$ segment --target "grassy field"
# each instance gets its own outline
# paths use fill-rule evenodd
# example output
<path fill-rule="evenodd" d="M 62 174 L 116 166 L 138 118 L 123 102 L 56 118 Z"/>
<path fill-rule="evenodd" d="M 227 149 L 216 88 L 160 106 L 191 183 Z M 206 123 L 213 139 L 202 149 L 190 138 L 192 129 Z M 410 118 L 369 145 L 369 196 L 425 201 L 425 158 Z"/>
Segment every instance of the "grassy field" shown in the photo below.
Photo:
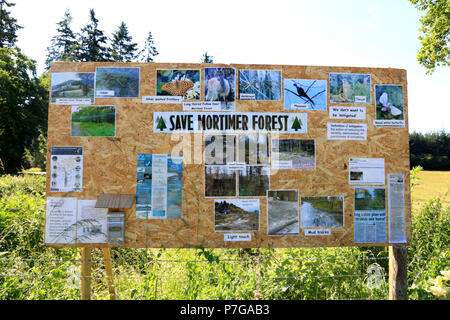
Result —
<path fill-rule="evenodd" d="M 418 186 L 415 187 L 412 192 L 412 211 L 414 212 L 422 207 L 427 202 L 435 197 L 440 196 L 443 207 L 450 206 L 450 171 L 421 171 L 418 175 L 419 180 L 418 182 Z"/>

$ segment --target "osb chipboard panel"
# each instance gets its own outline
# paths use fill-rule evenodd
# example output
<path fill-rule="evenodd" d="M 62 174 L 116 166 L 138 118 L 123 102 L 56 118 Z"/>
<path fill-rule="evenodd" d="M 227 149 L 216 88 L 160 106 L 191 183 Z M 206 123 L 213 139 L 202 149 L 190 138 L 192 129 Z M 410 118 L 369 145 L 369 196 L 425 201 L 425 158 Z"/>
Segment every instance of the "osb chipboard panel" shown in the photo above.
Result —
<path fill-rule="evenodd" d="M 261 247 L 300 247 L 389 245 L 389 242 L 378 243 L 355 243 L 353 226 L 354 204 L 354 186 L 349 184 L 349 158 L 381 158 L 385 159 L 386 189 L 387 202 L 387 173 L 399 173 L 405 175 L 405 218 L 407 242 L 411 240 L 409 152 L 407 82 L 405 70 L 384 68 L 271 65 L 157 63 L 52 63 L 51 72 L 95 72 L 96 67 L 140 67 L 139 98 L 95 98 L 95 105 L 116 105 L 116 137 L 71 137 L 71 106 L 49 104 L 47 172 L 50 173 L 50 151 L 52 146 L 83 146 L 83 192 L 51 192 L 49 185 L 50 177 L 47 173 L 47 196 L 58 197 L 76 197 L 80 199 L 97 199 L 100 194 L 135 194 L 137 183 L 137 153 L 170 154 L 176 150 L 184 155 L 183 164 L 182 219 L 136 219 L 136 205 L 124 210 L 126 214 L 125 229 L 125 247 Z M 343 104 L 330 104 L 328 94 L 326 111 L 284 109 L 283 101 L 257 101 L 236 99 L 235 112 L 308 113 L 308 128 L 306 134 L 276 134 L 279 139 L 315 139 L 316 149 L 316 170 L 280 170 L 270 175 L 270 190 L 298 190 L 299 200 L 303 196 L 321 196 L 344 195 L 344 227 L 331 227 L 331 234 L 324 236 L 305 236 L 305 230 L 300 226 L 298 235 L 267 235 L 267 197 L 253 197 L 260 200 L 260 223 L 258 232 L 252 232 L 251 241 L 239 242 L 224 241 L 224 232 L 214 232 L 214 198 L 204 198 L 204 191 L 203 134 L 173 134 L 153 132 L 153 112 L 182 112 L 182 104 L 142 103 L 142 96 L 154 96 L 156 91 L 156 69 L 202 69 L 201 87 L 201 101 L 204 101 L 204 67 L 236 67 L 236 88 L 237 92 L 237 72 L 241 69 L 270 69 L 282 71 L 282 79 L 323 79 L 329 82 L 329 72 L 371 74 L 371 104 L 366 104 L 366 120 L 329 119 L 329 107 Z M 374 84 L 394 84 L 403 86 L 405 127 L 376 127 L 372 124 L 375 117 Z M 367 141 L 327 140 L 327 125 L 331 123 L 367 123 Z M 52 246 L 87 246 L 102 247 L 106 244 L 76 244 Z M 388 207 L 386 203 L 386 234 L 388 235 Z"/>

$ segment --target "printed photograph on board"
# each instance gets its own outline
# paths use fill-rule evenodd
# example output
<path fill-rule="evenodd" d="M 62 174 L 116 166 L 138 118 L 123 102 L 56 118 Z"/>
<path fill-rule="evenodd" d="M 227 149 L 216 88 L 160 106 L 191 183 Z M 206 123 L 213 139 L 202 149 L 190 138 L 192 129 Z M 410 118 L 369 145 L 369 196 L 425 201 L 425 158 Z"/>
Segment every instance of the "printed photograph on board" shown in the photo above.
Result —
<path fill-rule="evenodd" d="M 371 75 L 369 74 L 336 73 L 329 73 L 329 83 L 330 103 L 350 103 L 371 104 Z"/>
<path fill-rule="evenodd" d="M 301 227 L 305 228 L 312 227 L 342 227 L 344 224 L 344 196 L 307 196 L 309 197 L 301 196 Z"/>
<path fill-rule="evenodd" d="M 70 104 L 74 103 L 91 104 L 95 102 L 94 93 L 94 85 L 95 73 L 71 72 L 53 72 L 51 75 L 51 104 Z"/>
<path fill-rule="evenodd" d="M 284 79 L 284 109 L 323 110 L 327 110 L 327 80 L 298 79 Z"/>
<path fill-rule="evenodd" d="M 269 135 L 239 135 L 239 150 L 238 161 L 242 163 L 253 165 L 262 164 L 269 164 L 270 151 L 270 142 Z"/>
<path fill-rule="evenodd" d="M 96 67 L 95 97 L 100 98 L 139 98 L 140 68 L 134 67 Z"/>
<path fill-rule="evenodd" d="M 237 137 L 234 135 L 205 135 L 205 152 L 204 154 L 205 164 L 210 165 L 224 165 L 236 161 L 237 154 L 236 151 L 237 141 L 236 143 Z"/>
<path fill-rule="evenodd" d="M 115 136 L 115 130 L 116 108 L 115 106 L 72 106 L 71 113 L 71 134 L 73 137 L 88 136 L 104 137 L 111 136 Z"/>
<path fill-rule="evenodd" d="M 204 169 L 205 171 L 205 197 L 232 197 L 236 196 L 236 185 L 237 181 L 236 170 L 230 170 L 227 166 L 221 165 L 205 165 Z"/>
<path fill-rule="evenodd" d="M 214 201 L 215 230 L 216 232 L 227 231 L 259 231 L 260 204 L 258 199 L 218 199 Z"/>
<path fill-rule="evenodd" d="M 223 67 L 225 68 L 212 67 L 208 68 L 204 68 L 205 75 L 204 84 L 204 101 L 220 101 L 221 105 L 221 110 L 226 111 L 235 111 L 235 100 L 236 91 L 235 84 L 236 72 L 235 68 Z"/>
<path fill-rule="evenodd" d="M 376 120 L 389 120 L 393 119 L 398 120 L 404 120 L 404 108 L 403 91 L 403 87 L 399 85 L 375 85 L 376 116 Z"/>
<path fill-rule="evenodd" d="M 316 165 L 315 146 L 315 140 L 311 139 L 281 139 L 283 140 L 272 139 L 272 165 L 273 169 L 315 169 Z"/>
<path fill-rule="evenodd" d="M 266 196 L 267 189 L 269 191 L 270 181 L 270 170 L 269 166 L 245 166 L 245 170 L 238 170 L 238 182 L 239 196 Z"/>
<path fill-rule="evenodd" d="M 201 70 L 188 70 L 166 69 L 157 69 L 156 92 L 156 96 L 179 96 L 183 97 L 183 100 L 201 100 Z"/>
<path fill-rule="evenodd" d="M 239 70 L 238 75 L 238 84 L 239 100 L 281 100 L 281 70 Z"/>
<path fill-rule="evenodd" d="M 299 233 L 299 215 L 298 192 L 297 190 L 268 190 L 267 195 L 267 214 L 268 226 L 267 235 L 290 235 Z"/>

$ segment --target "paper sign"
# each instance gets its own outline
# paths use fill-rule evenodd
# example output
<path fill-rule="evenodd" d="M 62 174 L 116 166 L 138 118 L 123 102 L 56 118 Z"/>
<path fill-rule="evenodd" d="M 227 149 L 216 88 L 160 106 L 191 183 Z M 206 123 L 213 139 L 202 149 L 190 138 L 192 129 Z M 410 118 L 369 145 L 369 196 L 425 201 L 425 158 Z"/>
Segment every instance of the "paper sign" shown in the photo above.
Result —
<path fill-rule="evenodd" d="M 77 206 L 77 198 L 57 197 L 47 197 L 46 202 L 45 240 L 45 243 L 75 243 L 76 239 Z"/>
<path fill-rule="evenodd" d="M 224 241 L 228 241 L 232 242 L 239 241 L 251 241 L 251 233 L 226 233 L 228 234 L 224 234 Z"/>
<path fill-rule="evenodd" d="M 389 243 L 406 243 L 407 241 L 405 231 L 405 183 L 403 174 L 388 174 L 388 190 L 389 234 Z"/>
<path fill-rule="evenodd" d="M 153 119 L 153 132 L 158 133 L 171 133 L 175 132 L 182 133 L 223 132 L 238 133 L 255 132 L 266 133 L 270 132 L 307 134 L 307 113 L 246 113 L 228 112 L 206 113 L 184 112 L 154 112 Z"/>
<path fill-rule="evenodd" d="M 315 236 L 330 235 L 331 233 L 331 229 L 305 229 L 305 236 Z"/>
<path fill-rule="evenodd" d="M 183 102 L 183 111 L 221 111 L 221 105 L 220 101 L 203 101 L 199 102 Z"/>
<path fill-rule="evenodd" d="M 331 119 L 338 119 L 359 120 L 364 120 L 366 117 L 366 108 L 364 107 L 354 107 L 334 106 L 330 106 L 330 108 L 329 115 Z"/>
<path fill-rule="evenodd" d="M 380 158 L 349 158 L 349 183 L 355 185 L 385 185 L 385 166 L 384 159 Z"/>
<path fill-rule="evenodd" d="M 142 99 L 142 103 L 154 103 L 181 104 L 182 102 L 182 96 L 143 96 Z"/>
<path fill-rule="evenodd" d="M 367 140 L 367 124 L 353 123 L 327 123 L 327 139 L 330 140 L 363 140 L 361 141 Z"/>

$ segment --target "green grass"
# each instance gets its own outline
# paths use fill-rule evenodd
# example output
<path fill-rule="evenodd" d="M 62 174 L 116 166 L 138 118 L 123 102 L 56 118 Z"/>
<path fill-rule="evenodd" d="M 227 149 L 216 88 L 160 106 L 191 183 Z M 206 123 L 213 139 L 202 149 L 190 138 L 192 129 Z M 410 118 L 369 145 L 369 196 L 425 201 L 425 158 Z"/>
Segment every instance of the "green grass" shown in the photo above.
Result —
<path fill-rule="evenodd" d="M 102 122 L 104 123 L 84 122 L 79 122 L 79 123 L 81 127 L 84 132 L 87 132 L 86 136 L 115 136 L 115 125 L 110 123 Z"/>

